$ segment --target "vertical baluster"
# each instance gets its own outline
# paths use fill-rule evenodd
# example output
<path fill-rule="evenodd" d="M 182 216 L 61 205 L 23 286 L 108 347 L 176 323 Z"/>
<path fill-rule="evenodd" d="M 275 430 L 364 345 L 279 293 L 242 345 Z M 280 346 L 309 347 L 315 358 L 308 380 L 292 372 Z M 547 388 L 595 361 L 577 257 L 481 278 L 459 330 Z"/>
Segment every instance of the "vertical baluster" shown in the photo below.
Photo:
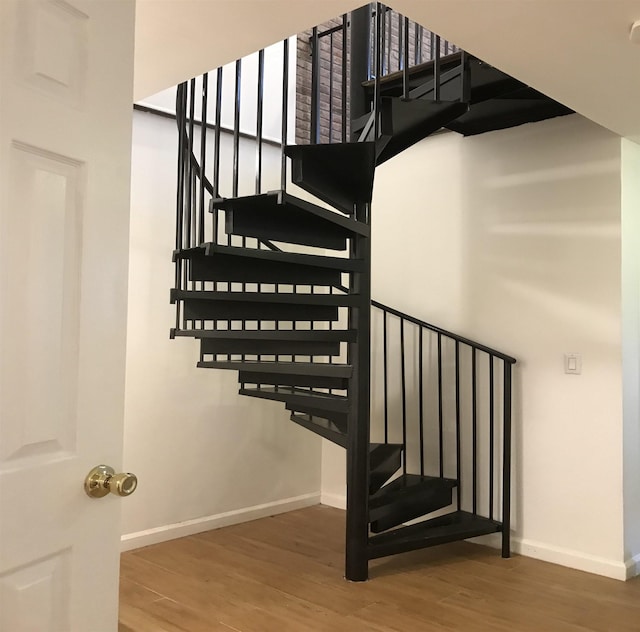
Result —
<path fill-rule="evenodd" d="M 240 127 L 241 84 L 242 60 L 240 59 L 236 61 L 235 68 L 234 101 L 234 118 L 233 141 L 233 174 L 232 197 L 238 197 L 239 193 L 239 149 Z"/>
<path fill-rule="evenodd" d="M 414 65 L 418 65 L 422 60 L 422 28 L 418 23 L 414 22 Z"/>
<path fill-rule="evenodd" d="M 374 49 L 375 54 L 374 69 L 375 73 L 374 90 L 374 140 L 378 139 L 380 128 L 380 104 L 381 98 L 380 83 L 382 68 L 382 58 L 384 42 L 382 32 L 382 10 L 383 4 L 377 3 L 375 18 L 375 26 Z"/>
<path fill-rule="evenodd" d="M 472 350 L 472 480 L 473 488 L 472 499 L 473 513 L 477 514 L 477 357 L 475 346 Z"/>
<path fill-rule="evenodd" d="M 468 53 L 461 51 L 461 101 L 468 104 L 470 103 L 471 79 Z"/>
<path fill-rule="evenodd" d="M 431 30 L 430 35 L 429 57 L 430 61 L 434 60 L 435 56 L 435 34 Z"/>
<path fill-rule="evenodd" d="M 441 91 L 441 65 L 440 61 L 441 57 L 440 52 L 440 37 L 438 34 L 435 38 L 435 46 L 434 77 L 434 100 L 439 102 Z"/>
<path fill-rule="evenodd" d="M 397 13 L 398 48 L 398 71 L 402 70 L 406 64 L 407 56 L 406 49 L 408 49 L 407 29 L 402 27 L 405 19 L 408 23 L 408 18 L 404 18 L 400 13 Z"/>
<path fill-rule="evenodd" d="M 191 239 L 192 219 L 194 200 L 196 194 L 193 186 L 194 176 L 194 171 L 192 162 L 193 146 L 194 122 L 195 98 L 195 77 L 189 81 L 189 122 L 188 129 L 189 129 L 186 149 L 187 157 L 187 190 L 186 195 L 187 203 L 186 224 L 185 226 L 186 240 L 185 248 L 190 248 L 192 244 Z"/>
<path fill-rule="evenodd" d="M 329 119 L 329 143 L 332 143 L 333 131 L 333 104 L 334 82 L 334 31 L 331 31 L 329 37 L 330 42 L 329 47 L 330 51 L 329 70 L 329 109 L 328 113 Z"/>
<path fill-rule="evenodd" d="M 406 387 L 405 364 L 405 347 L 404 324 L 404 318 L 400 318 L 400 335 L 401 357 L 401 379 L 402 401 L 402 434 L 403 456 L 403 473 L 407 474 L 407 430 L 406 407 Z"/>
<path fill-rule="evenodd" d="M 223 85 L 223 67 L 218 67 L 216 77 L 216 94 L 215 117 L 214 154 L 213 181 L 213 192 L 212 196 L 214 201 L 220 197 L 219 187 L 220 175 L 220 151 L 221 129 L 222 95 Z M 218 231 L 219 219 L 219 209 L 213 208 L 213 243 L 217 244 L 219 239 Z M 217 290 L 217 281 L 213 286 Z"/>
<path fill-rule="evenodd" d="M 423 327 L 419 325 L 419 357 L 418 361 L 419 365 L 419 425 L 420 463 L 420 474 L 424 476 L 425 472 L 424 463 L 424 400 L 423 367 Z"/>
<path fill-rule="evenodd" d="M 384 394 L 384 435 L 385 443 L 389 443 L 388 430 L 388 352 L 387 329 L 387 312 L 383 310 L 383 372 Z"/>
<path fill-rule="evenodd" d="M 318 33 L 318 28 L 314 27 L 312 31 L 311 45 L 312 67 L 311 94 L 311 119 L 310 140 L 311 144 L 315 144 L 319 143 L 319 138 L 320 134 L 319 125 L 320 115 L 319 117 L 320 105 L 319 91 L 320 71 L 320 51 Z"/>
<path fill-rule="evenodd" d="M 186 109 L 187 83 L 179 84 L 177 91 L 176 112 L 179 128 L 178 151 L 177 197 L 176 200 L 176 250 L 180 251 L 183 247 L 184 202 L 185 158 L 185 145 L 186 123 L 185 111 Z"/>
<path fill-rule="evenodd" d="M 256 195 L 261 193 L 262 159 L 263 129 L 263 109 L 264 87 L 264 49 L 261 49 L 258 54 L 258 74 L 257 95 L 256 141 L 256 170 L 255 191 Z"/>
<path fill-rule="evenodd" d="M 392 50 L 393 46 L 392 37 L 392 16 L 389 8 L 385 6 L 384 17 L 385 15 L 385 33 L 387 33 L 386 56 L 386 68 L 385 66 L 386 73 L 392 73 Z"/>
<path fill-rule="evenodd" d="M 440 477 L 444 477 L 444 447 L 443 424 L 443 392 L 442 369 L 442 336 L 438 332 L 437 337 L 438 372 L 438 425 L 439 447 L 439 473 Z"/>
<path fill-rule="evenodd" d="M 504 400 L 503 421 L 503 470 L 502 527 L 502 557 L 510 557 L 510 533 L 511 503 L 511 408 L 512 391 L 511 377 L 511 366 L 507 361 L 503 360 L 504 370 L 503 396 Z"/>
<path fill-rule="evenodd" d="M 177 180 L 176 217 L 176 251 L 181 251 L 183 243 L 184 200 L 185 145 L 186 121 L 185 115 L 186 103 L 186 83 L 178 85 L 176 100 L 176 114 L 179 132 L 178 149 Z M 178 290 L 182 289 L 181 281 L 182 259 L 178 256 L 175 261 L 175 286 Z M 176 315 L 175 328 L 180 330 L 181 316 L 181 305 L 182 301 L 176 300 Z"/>
<path fill-rule="evenodd" d="M 289 82 L 289 39 L 283 40 L 283 70 L 282 101 L 282 128 L 281 151 L 281 189 L 285 192 L 287 181 L 287 158 L 285 152 L 285 148 L 287 143 L 288 129 L 288 104 Z"/>
<path fill-rule="evenodd" d="M 386 48 L 387 44 L 386 37 L 386 7 L 380 3 L 378 3 L 378 11 L 380 24 L 381 34 L 381 41 L 379 38 L 379 44 L 381 51 L 381 62 L 379 68 L 381 75 L 384 76 L 387 70 L 387 66 L 385 64 Z"/>
<path fill-rule="evenodd" d="M 405 17 L 403 24 L 403 74 L 403 98 L 407 100 L 409 99 L 409 65 L 408 61 L 409 55 L 409 19 Z"/>
<path fill-rule="evenodd" d="M 198 244 L 205 242 L 205 185 L 206 163 L 206 146 L 207 124 L 208 92 L 208 73 L 205 73 L 202 77 L 201 130 L 201 144 L 200 167 L 200 203 L 198 223 Z"/>
<path fill-rule="evenodd" d="M 494 417 L 494 357 L 489 354 L 489 504 L 489 518 L 493 520 L 494 510 L 494 444 L 495 440 Z"/>
<path fill-rule="evenodd" d="M 460 364 L 459 341 L 455 340 L 455 402 L 456 424 L 456 468 L 457 490 L 457 508 L 459 512 L 462 507 L 461 455 L 461 425 L 460 402 Z"/>
<path fill-rule="evenodd" d="M 342 71 L 341 102 L 341 123 L 342 127 L 341 134 L 341 140 L 344 144 L 348 140 L 347 136 L 348 132 L 347 125 L 347 102 L 348 98 L 347 89 L 347 67 L 348 45 L 348 23 L 347 14 L 344 14 L 342 18 Z"/>

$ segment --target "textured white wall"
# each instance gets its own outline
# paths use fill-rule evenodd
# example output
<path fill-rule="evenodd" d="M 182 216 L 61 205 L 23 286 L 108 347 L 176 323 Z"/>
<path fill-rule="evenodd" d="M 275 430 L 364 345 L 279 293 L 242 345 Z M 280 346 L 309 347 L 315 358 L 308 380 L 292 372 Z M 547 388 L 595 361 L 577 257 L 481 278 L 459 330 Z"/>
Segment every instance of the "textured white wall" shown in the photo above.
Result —
<path fill-rule="evenodd" d="M 622 403 L 620 249 L 620 139 L 615 135 L 576 115 L 469 138 L 446 134 L 427 139 L 377 170 L 373 207 L 373 297 L 403 311 L 506 352 L 519 360 L 514 376 L 514 523 L 516 548 L 524 553 L 613 576 L 624 576 L 622 508 Z M 344 455 L 326 444 L 323 448 L 323 500 L 344 498 Z M 583 356 L 583 375 L 564 375 L 563 353 L 578 352 Z"/>
<path fill-rule="evenodd" d="M 174 324 L 174 308 L 169 303 L 169 290 L 173 283 L 172 262 L 177 137 L 175 122 L 149 114 L 134 112 L 131 223 L 131 249 L 125 426 L 125 464 L 141 478 L 138 491 L 123 507 L 122 534 L 136 534 L 130 545 L 149 543 L 149 533 L 169 527 L 168 535 L 185 533 L 170 527 L 183 522 L 204 519 L 203 525 L 216 526 L 222 513 L 239 512 L 269 503 L 288 508 L 287 498 L 309 503 L 317 502 L 320 485 L 320 439 L 289 421 L 281 404 L 239 396 L 236 372 L 196 369 L 198 342 L 188 339 L 169 340 L 169 330 Z M 265 146 L 265 189 L 276 186 L 279 174 L 279 150 Z M 254 142 L 241 141 L 241 158 L 253 166 Z M 241 191 L 253 188 L 253 169 L 247 169 L 250 182 L 241 182 Z M 230 161 L 223 161 L 223 179 L 230 168 Z M 230 136 L 223 135 L 223 144 L 231 144 Z"/>

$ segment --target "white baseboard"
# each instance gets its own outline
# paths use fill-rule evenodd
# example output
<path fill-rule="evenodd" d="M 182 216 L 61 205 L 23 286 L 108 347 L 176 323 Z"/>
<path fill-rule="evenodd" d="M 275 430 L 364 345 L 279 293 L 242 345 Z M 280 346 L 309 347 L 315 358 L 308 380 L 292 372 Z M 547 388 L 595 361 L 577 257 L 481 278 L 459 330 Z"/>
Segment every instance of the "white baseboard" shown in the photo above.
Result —
<path fill-rule="evenodd" d="M 336 508 L 346 510 L 346 496 L 344 495 L 321 492 L 320 503 L 327 506 Z"/>
<path fill-rule="evenodd" d="M 626 572 L 626 579 L 630 579 L 640 574 L 640 553 L 626 560 L 625 564 Z"/>
<path fill-rule="evenodd" d="M 211 530 L 275 515 L 319 504 L 321 500 L 321 493 L 312 493 L 223 513 L 194 519 L 178 523 L 166 525 L 124 535 L 121 538 L 121 548 L 122 552 L 154 544 Z"/>
<path fill-rule="evenodd" d="M 511 537 L 511 548 L 513 552 L 524 556 L 599 575 L 623 581 L 629 577 L 629 562 L 625 563 L 609 559 L 591 555 L 578 551 L 516 537 Z M 501 546 L 501 534 L 491 534 L 491 535 L 474 538 L 468 541 L 497 548 Z M 636 562 L 640 562 L 640 556 L 637 556 Z M 635 568 L 635 562 L 631 561 L 631 565 Z"/>

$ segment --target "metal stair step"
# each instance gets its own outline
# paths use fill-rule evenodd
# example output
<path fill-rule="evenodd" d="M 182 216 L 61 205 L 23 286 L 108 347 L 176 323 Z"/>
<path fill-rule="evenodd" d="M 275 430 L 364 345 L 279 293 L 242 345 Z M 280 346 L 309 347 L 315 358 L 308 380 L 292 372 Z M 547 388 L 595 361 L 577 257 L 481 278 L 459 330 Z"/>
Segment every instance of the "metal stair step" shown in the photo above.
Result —
<path fill-rule="evenodd" d="M 341 276 L 343 272 L 359 271 L 363 270 L 362 261 L 345 258 L 290 253 L 253 248 L 246 248 L 213 244 L 206 244 L 201 247 L 175 253 L 173 258 L 182 258 L 189 261 L 188 271 L 190 281 L 207 281 L 255 283 L 313 285 L 337 286 L 341 284 Z"/>
<path fill-rule="evenodd" d="M 353 366 L 344 364 L 314 363 L 290 362 L 280 362 L 270 361 L 266 362 L 252 361 L 202 361 L 198 363 L 198 367 L 205 368 L 211 368 L 228 369 L 242 371 L 252 371 L 264 373 L 318 376 L 338 377 L 347 378 L 351 376 Z"/>
<path fill-rule="evenodd" d="M 348 413 L 350 405 L 348 397 L 315 392 L 297 388 L 285 386 L 286 387 L 275 387 L 241 388 L 239 391 L 240 394 L 258 398 L 275 400 L 285 402 L 288 408 L 306 404 L 313 407 L 324 414 L 327 412 L 335 412 Z"/>
<path fill-rule="evenodd" d="M 284 153 L 292 159 L 292 182 L 347 215 L 352 215 L 356 204 L 371 202 L 375 167 L 375 144 L 364 143 L 346 143 L 299 145 L 287 146 Z"/>
<path fill-rule="evenodd" d="M 329 389 L 346 390 L 348 387 L 348 378 L 344 377 L 337 377 L 326 375 L 308 375 L 294 374 L 268 373 L 257 371 L 250 371 L 240 370 L 238 380 L 241 384 L 261 384 L 283 386 L 291 386 L 310 387 L 324 389 Z"/>
<path fill-rule="evenodd" d="M 348 425 L 348 412 L 335 411 L 331 411 L 315 406 L 313 402 L 304 402 L 288 403 L 285 405 L 286 409 L 294 413 L 301 413 L 310 415 L 314 417 L 324 418 L 329 420 L 335 424 L 342 432 L 346 434 Z"/>
<path fill-rule="evenodd" d="M 370 229 L 368 225 L 345 217 L 340 214 L 295 197 L 283 191 L 276 191 L 271 193 L 213 201 L 212 207 L 226 211 L 226 232 L 230 234 L 335 250 L 346 250 L 348 239 L 356 235 L 370 236 Z"/>
<path fill-rule="evenodd" d="M 370 471 L 369 482 L 369 494 L 373 495 L 388 481 L 391 476 L 397 472 L 401 465 L 403 448 L 402 444 L 374 443 L 370 445 L 370 458 L 369 467 Z"/>
<path fill-rule="evenodd" d="M 292 413 L 290 419 L 295 423 L 342 447 L 346 447 L 346 443 L 347 439 L 346 435 L 335 423 L 330 420 L 303 413 Z"/>
<path fill-rule="evenodd" d="M 450 505 L 452 501 L 452 491 L 456 484 L 455 480 L 435 477 L 410 474 L 404 474 L 385 486 L 369 498 L 369 520 L 371 524 L 371 531 L 378 533 Z"/>
<path fill-rule="evenodd" d="M 459 117 L 468 110 L 468 104 L 458 101 L 434 101 L 419 99 L 407 101 L 393 97 L 383 97 L 381 105 L 381 122 L 382 142 L 378 141 L 379 149 L 376 162 L 379 165 L 403 151 Z"/>
<path fill-rule="evenodd" d="M 357 338 L 357 331 L 340 329 L 288 330 L 242 329 L 221 330 L 205 329 L 171 329 L 171 338 L 180 337 L 188 337 L 200 339 L 229 340 L 237 340 L 274 341 L 290 342 L 311 340 L 322 342 L 355 342 Z"/>
<path fill-rule="evenodd" d="M 332 356 L 340 355 L 340 341 L 301 340 L 229 338 L 225 339 L 209 338 L 202 338 L 201 343 L 201 354 L 205 355 L 212 354 L 278 355 Z"/>
<path fill-rule="evenodd" d="M 573 113 L 571 109 L 548 98 L 510 99 L 502 98 L 487 101 L 474 105 L 471 109 L 456 120 L 446 124 L 446 128 L 466 136 L 479 134 L 499 129 L 503 129 L 526 123 L 544 120 Z"/>
<path fill-rule="evenodd" d="M 358 305 L 359 295 L 335 294 L 267 293 L 255 292 L 235 292 L 189 291 L 173 289 L 171 293 L 171 302 L 182 300 L 184 307 L 184 316 L 186 320 L 224 320 L 317 321 L 335 321 L 339 319 L 338 308 Z"/>
<path fill-rule="evenodd" d="M 369 537 L 368 554 L 369 559 L 374 559 L 386 556 L 485 535 L 502 531 L 501 523 L 463 511 L 457 511 L 449 514 L 404 527 L 382 534 Z"/>

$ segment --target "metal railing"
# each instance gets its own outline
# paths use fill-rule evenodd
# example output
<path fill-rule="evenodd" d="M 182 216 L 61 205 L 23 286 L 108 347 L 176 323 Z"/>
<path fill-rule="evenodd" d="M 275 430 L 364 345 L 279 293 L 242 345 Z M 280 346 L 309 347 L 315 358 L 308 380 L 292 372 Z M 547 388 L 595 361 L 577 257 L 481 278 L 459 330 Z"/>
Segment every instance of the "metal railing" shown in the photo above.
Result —
<path fill-rule="evenodd" d="M 372 361 L 373 401 L 371 427 L 372 441 L 402 444 L 404 449 L 403 473 L 437 476 L 457 480 L 457 509 L 502 522 L 506 539 L 509 533 L 511 472 L 510 459 L 511 450 L 512 366 L 517 361 L 507 354 L 420 320 L 372 300 Z"/>
<path fill-rule="evenodd" d="M 265 49 L 257 52 L 257 67 L 255 71 L 255 96 L 250 104 L 242 94 L 243 59 L 237 60 L 232 66 L 222 67 L 179 85 L 176 94 L 176 116 L 179 134 L 177 182 L 176 251 L 197 247 L 204 242 L 220 243 L 231 238 L 222 234 L 221 212 L 210 203 L 224 197 L 236 197 L 241 194 L 262 194 L 265 189 L 263 166 L 265 145 L 280 147 L 280 164 L 279 185 L 284 191 L 287 183 L 287 161 L 284 151 L 288 138 L 289 82 L 289 40 L 284 40 L 281 45 L 282 73 L 280 91 L 273 90 L 268 98 L 281 100 L 280 118 L 276 123 L 280 132 L 279 142 L 264 137 L 265 101 Z M 223 103 L 230 101 L 225 91 L 224 74 L 233 69 L 233 83 L 231 94 L 233 105 L 233 125 L 226 129 L 222 124 Z M 241 110 L 248 107 L 255 108 L 255 134 L 241 131 Z M 221 169 L 224 163 L 232 165 L 231 173 L 222 176 Z M 241 191 L 240 176 L 242 170 L 243 182 L 254 182 L 250 191 L 245 183 Z M 254 153 L 254 163 L 252 168 L 245 159 Z M 231 136 L 231 143 L 223 143 L 223 132 L 225 137 Z M 253 167 L 253 177 L 247 175 Z"/>
<path fill-rule="evenodd" d="M 313 28 L 310 36 L 311 66 L 311 119 L 309 140 L 312 144 L 319 143 L 345 142 L 350 139 L 351 128 L 349 96 L 350 70 L 350 57 L 354 39 L 358 42 L 362 35 L 352 36 L 352 24 L 348 15 L 344 14 L 339 24 Z M 442 58 L 461 52 L 458 47 L 426 28 L 381 3 L 372 3 L 363 9 L 368 13 L 368 24 L 365 42 L 360 42 L 366 49 L 366 76 L 360 78 L 375 81 L 399 72 L 403 74 L 405 98 L 409 98 L 409 77 L 416 68 L 425 64 L 433 64 L 436 88 L 435 101 L 439 98 Z"/>

